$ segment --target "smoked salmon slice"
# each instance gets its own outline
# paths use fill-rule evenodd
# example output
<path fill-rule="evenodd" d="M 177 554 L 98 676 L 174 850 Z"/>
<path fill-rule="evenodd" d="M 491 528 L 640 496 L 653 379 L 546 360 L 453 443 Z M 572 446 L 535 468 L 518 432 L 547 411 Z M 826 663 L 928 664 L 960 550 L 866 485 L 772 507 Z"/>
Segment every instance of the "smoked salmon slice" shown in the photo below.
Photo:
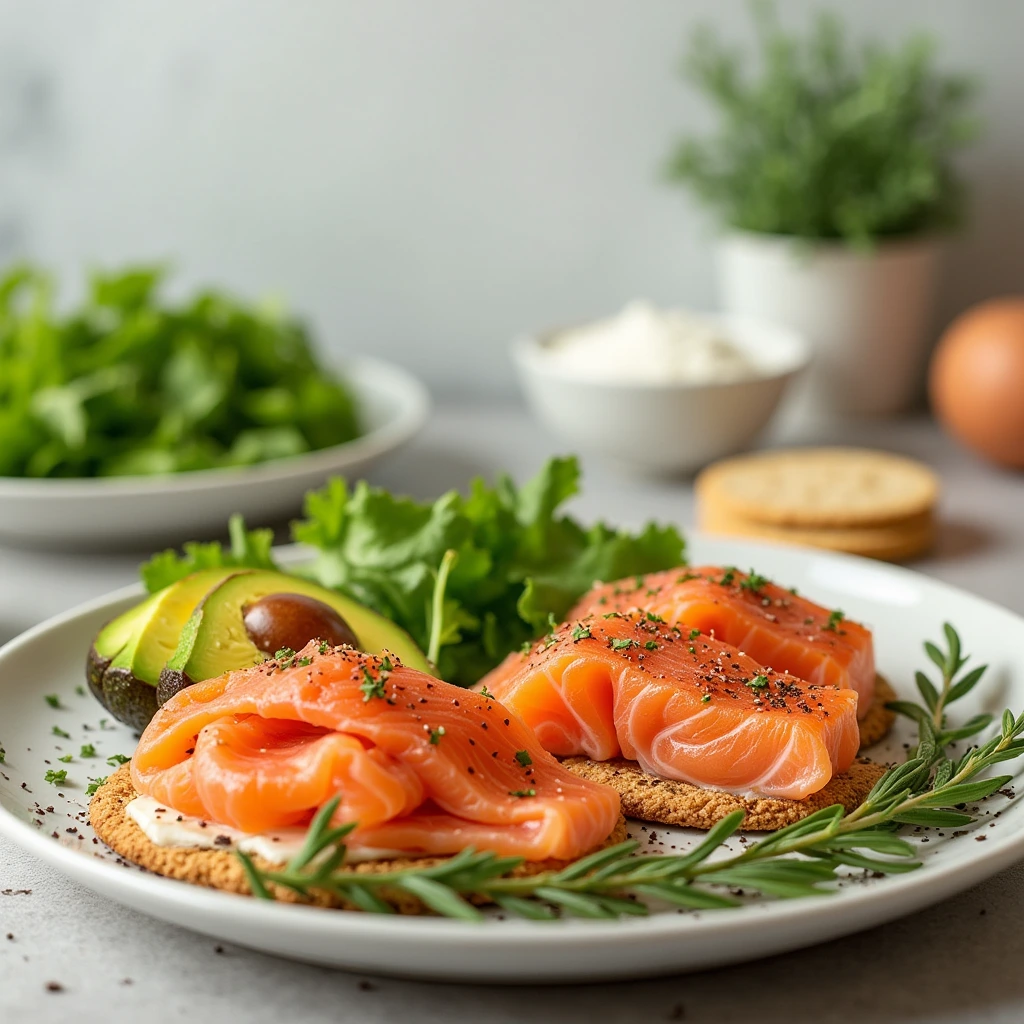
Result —
<path fill-rule="evenodd" d="M 130 767 L 134 788 L 173 810 L 252 833 L 306 823 L 327 800 L 339 794 L 338 822 L 359 822 L 347 841 L 353 849 L 380 849 L 405 853 L 452 854 L 470 846 L 534 860 L 574 858 L 605 841 L 619 820 L 619 796 L 613 789 L 578 778 L 560 766 L 521 722 L 498 702 L 401 665 L 393 655 L 381 658 L 353 650 L 312 643 L 290 659 L 273 661 L 198 683 L 179 692 L 158 711 L 142 736 Z"/>
<path fill-rule="evenodd" d="M 852 690 L 808 683 L 784 671 L 764 667 L 747 654 L 688 625 L 672 623 L 649 609 L 585 614 L 558 627 L 526 654 L 513 653 L 480 683 L 533 729 L 544 748 L 558 756 L 583 755 L 599 762 L 620 756 L 635 761 L 649 774 L 746 795 L 802 800 L 849 767 L 858 749 L 857 694 Z"/>
<path fill-rule="evenodd" d="M 672 622 L 685 623 L 737 648 L 763 665 L 794 675 L 812 684 L 853 689 L 858 695 L 858 718 L 866 716 L 874 697 L 876 675 L 872 633 L 862 626 L 755 573 L 744 573 L 730 567 L 705 566 L 677 569 L 599 585 L 582 598 L 569 616 L 575 620 L 592 611 L 597 613 L 641 607 Z"/>

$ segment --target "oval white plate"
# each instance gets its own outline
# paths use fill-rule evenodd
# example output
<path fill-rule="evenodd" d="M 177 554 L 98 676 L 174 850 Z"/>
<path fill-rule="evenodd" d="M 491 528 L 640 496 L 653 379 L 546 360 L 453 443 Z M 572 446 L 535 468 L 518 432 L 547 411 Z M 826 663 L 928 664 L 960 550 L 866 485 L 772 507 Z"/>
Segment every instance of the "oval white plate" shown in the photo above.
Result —
<path fill-rule="evenodd" d="M 132 753 L 134 736 L 116 723 L 100 727 L 101 709 L 89 696 L 79 695 L 86 647 L 101 623 L 138 597 L 134 588 L 91 603 L 31 630 L 0 650 L 0 740 L 8 754 L 0 776 L 0 832 L 78 881 L 135 909 L 209 935 L 272 953 L 353 970 L 437 979 L 518 982 L 601 980 L 666 973 L 757 958 L 836 937 L 904 915 L 968 887 L 1024 856 L 1024 807 L 997 795 L 987 803 L 977 822 L 957 836 L 921 833 L 921 870 L 874 880 L 855 874 L 831 897 L 762 903 L 719 912 L 670 912 L 612 922 L 568 920 L 550 924 L 498 919 L 476 925 L 431 918 L 384 917 L 264 903 L 167 880 L 121 864 L 95 840 L 86 823 L 86 778 L 107 774 L 106 756 Z M 906 570 L 852 558 L 782 547 L 697 538 L 692 544 L 692 560 L 748 565 L 875 628 L 880 667 L 904 696 L 913 696 L 913 670 L 923 666 L 922 640 L 939 637 L 943 620 L 952 621 L 961 632 L 966 650 L 991 664 L 990 675 L 956 714 L 1024 708 L 1024 619 L 969 594 Z M 649 853 L 683 851 L 700 834 L 656 825 L 656 840 L 648 827 L 631 822 L 631 831 Z M 48 767 L 68 770 L 68 785 L 56 788 L 42 780 Z M 899 757 L 905 730 L 874 756 Z M 77 757 L 81 743 L 94 743 L 100 756 L 92 761 Z M 45 694 L 58 694 L 63 706 L 55 711 L 44 701 Z M 75 759 L 63 766 L 55 758 L 70 751 Z M 69 740 L 53 734 L 53 725 L 70 734 Z"/>
<path fill-rule="evenodd" d="M 65 479 L 29 479 L 0 477 L 0 535 L 11 540 L 46 546 L 73 546 L 177 541 L 211 532 L 221 533 L 230 514 L 240 512 L 253 522 L 272 522 L 299 510 L 303 494 L 333 473 L 356 473 L 411 439 L 422 428 L 429 411 L 429 396 L 421 383 L 396 365 L 368 358 L 356 358 L 346 363 L 345 375 L 357 398 L 367 432 L 356 440 L 310 453 L 253 466 L 199 471 L 156 477 Z"/>

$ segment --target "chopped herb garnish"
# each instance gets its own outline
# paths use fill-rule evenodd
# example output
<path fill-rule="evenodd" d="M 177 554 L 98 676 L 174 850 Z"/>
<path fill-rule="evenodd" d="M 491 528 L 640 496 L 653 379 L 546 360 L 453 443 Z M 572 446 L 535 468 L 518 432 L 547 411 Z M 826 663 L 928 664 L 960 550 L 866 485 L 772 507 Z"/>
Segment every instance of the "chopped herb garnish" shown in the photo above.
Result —
<path fill-rule="evenodd" d="M 751 569 L 751 570 L 745 579 L 741 581 L 740 585 L 741 589 L 749 590 L 754 593 L 758 592 L 765 586 L 771 582 L 768 578 Z"/>
<path fill-rule="evenodd" d="M 85 697 L 86 693 L 85 688 L 81 685 L 77 685 L 75 689 L 76 695 Z"/>
<path fill-rule="evenodd" d="M 81 747 L 79 756 L 83 758 L 92 758 L 97 756 L 95 748 L 93 744 L 83 744 Z"/>
<path fill-rule="evenodd" d="M 320 642 L 318 649 L 318 653 L 321 655 L 325 655 L 330 648 L 329 644 L 325 642 Z"/>
<path fill-rule="evenodd" d="M 788 589 L 790 594 L 794 596 L 798 596 L 798 589 L 795 587 L 791 587 L 789 588 Z"/>
<path fill-rule="evenodd" d="M 532 797 L 536 797 L 536 790 L 532 788 L 525 790 L 519 790 L 509 791 L 510 796 L 521 798 Z"/>
<path fill-rule="evenodd" d="M 526 749 L 515 752 L 515 759 L 521 767 L 528 767 L 533 764 L 532 759 L 528 751 Z"/>
<path fill-rule="evenodd" d="M 694 628 L 689 631 L 689 639 L 693 640 L 697 638 L 701 635 L 701 630 Z"/>
<path fill-rule="evenodd" d="M 62 784 L 66 781 L 68 773 L 64 769 L 55 771 L 55 770 L 50 769 L 46 771 L 44 778 L 45 781 L 54 785 L 58 785 Z"/>
<path fill-rule="evenodd" d="M 480 688 L 480 695 L 487 699 L 491 700 L 495 699 L 493 694 L 487 689 L 486 684 Z"/>
<path fill-rule="evenodd" d="M 52 728 L 52 734 L 62 738 L 69 739 L 71 735 L 65 731 L 55 724 Z"/>
<path fill-rule="evenodd" d="M 725 571 L 719 582 L 723 586 L 729 586 L 733 584 L 735 579 L 736 571 L 735 567 L 726 567 Z"/>
<path fill-rule="evenodd" d="M 711 700 L 711 694 L 704 694 L 701 699 L 701 703 L 709 703 Z"/>
<path fill-rule="evenodd" d="M 533 646 L 533 642 L 529 640 L 522 642 L 520 649 L 520 653 L 524 655 L 528 655 L 531 651 Z"/>
<path fill-rule="evenodd" d="M 294 662 L 294 667 L 304 667 L 308 666 L 312 663 L 312 659 L 308 656 L 304 656 L 304 657 Z"/>
<path fill-rule="evenodd" d="M 274 658 L 278 660 L 291 658 L 294 657 L 296 652 L 292 649 L 288 647 L 283 647 L 275 651 Z"/>
<path fill-rule="evenodd" d="M 610 619 L 617 618 L 621 617 L 621 613 L 617 611 L 611 611 L 613 612 L 604 613 L 602 617 L 604 619 Z"/>
<path fill-rule="evenodd" d="M 648 611 L 645 616 L 647 621 L 655 623 L 664 623 L 664 618 L 658 614 Z"/>
<path fill-rule="evenodd" d="M 70 763 L 73 759 L 73 755 L 68 754 L 57 758 L 62 763 Z"/>
<path fill-rule="evenodd" d="M 581 624 L 577 624 L 572 631 L 572 639 L 574 643 L 586 638 L 591 638 L 592 634 L 590 628 Z"/>
<path fill-rule="evenodd" d="M 429 729 L 429 742 L 433 745 L 438 745 L 441 739 L 445 734 L 445 727 L 441 726 L 436 729 Z"/>
<path fill-rule="evenodd" d="M 843 611 L 836 609 L 831 611 L 827 622 L 823 628 L 830 631 L 837 631 L 837 627 L 845 618 Z"/>
<path fill-rule="evenodd" d="M 692 654 L 696 654 L 696 650 L 695 646 L 691 645 L 689 646 L 688 647 L 688 652 Z"/>
<path fill-rule="evenodd" d="M 648 651 L 652 651 L 658 649 L 658 645 L 656 641 L 652 640 L 649 640 L 645 642 L 644 646 Z"/>
<path fill-rule="evenodd" d="M 86 795 L 90 796 L 94 795 L 100 786 L 106 783 L 108 777 L 98 777 L 100 778 L 90 779 L 89 783 L 86 789 Z"/>
<path fill-rule="evenodd" d="M 611 649 L 618 651 L 625 650 L 635 646 L 639 646 L 638 642 L 634 639 L 630 638 L 613 638 L 610 643 Z"/>
<path fill-rule="evenodd" d="M 60 707 L 60 698 L 56 695 L 51 694 L 44 697 L 47 704 L 52 708 L 56 709 Z"/>
<path fill-rule="evenodd" d="M 0 745 L 0 763 L 4 763 L 5 761 L 6 752 L 4 748 Z"/>
<path fill-rule="evenodd" d="M 769 686 L 769 680 L 767 676 L 762 674 L 758 674 L 746 683 L 746 685 L 753 689 L 762 689 Z"/>
<path fill-rule="evenodd" d="M 394 670 L 394 666 L 387 654 L 384 654 L 380 661 L 380 671 L 383 673 L 389 673 Z"/>
<path fill-rule="evenodd" d="M 124 764 L 130 761 L 130 757 L 120 754 L 115 754 L 110 756 L 106 759 L 106 763 L 112 767 L 116 767 Z"/>
<path fill-rule="evenodd" d="M 363 694 L 363 701 L 368 702 L 374 698 L 385 698 L 386 694 L 384 679 L 379 677 L 374 679 L 368 668 L 363 667 L 364 679 L 359 688 Z"/>
<path fill-rule="evenodd" d="M 677 577 L 675 582 L 680 585 L 699 578 L 699 574 L 688 572 Z"/>

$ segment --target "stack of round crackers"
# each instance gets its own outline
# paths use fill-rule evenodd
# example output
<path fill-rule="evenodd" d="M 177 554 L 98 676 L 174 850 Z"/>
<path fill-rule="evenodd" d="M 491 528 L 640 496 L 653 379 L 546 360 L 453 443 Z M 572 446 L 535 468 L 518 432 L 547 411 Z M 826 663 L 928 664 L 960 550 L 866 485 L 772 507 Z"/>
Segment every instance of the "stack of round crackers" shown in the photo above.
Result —
<path fill-rule="evenodd" d="M 696 480 L 697 526 L 709 532 L 807 545 L 892 561 L 905 560 L 921 554 L 933 545 L 935 534 L 935 508 L 939 492 L 939 480 L 927 466 L 911 459 L 878 451 L 847 448 L 804 448 L 755 453 L 721 461 L 705 469 Z"/>

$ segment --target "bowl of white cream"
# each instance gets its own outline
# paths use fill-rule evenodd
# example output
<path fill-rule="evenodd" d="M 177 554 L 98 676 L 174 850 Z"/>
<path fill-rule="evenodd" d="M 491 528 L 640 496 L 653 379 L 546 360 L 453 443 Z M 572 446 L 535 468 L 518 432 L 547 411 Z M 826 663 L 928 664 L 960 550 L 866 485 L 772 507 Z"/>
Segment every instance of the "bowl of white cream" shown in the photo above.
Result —
<path fill-rule="evenodd" d="M 693 472 L 713 460 L 748 448 L 773 416 L 790 382 L 808 365 L 811 349 L 800 335 L 782 326 L 750 319 L 659 308 L 637 300 L 610 318 L 518 339 L 511 352 L 530 408 L 551 432 L 576 449 L 604 457 L 636 470 L 664 474 Z"/>

